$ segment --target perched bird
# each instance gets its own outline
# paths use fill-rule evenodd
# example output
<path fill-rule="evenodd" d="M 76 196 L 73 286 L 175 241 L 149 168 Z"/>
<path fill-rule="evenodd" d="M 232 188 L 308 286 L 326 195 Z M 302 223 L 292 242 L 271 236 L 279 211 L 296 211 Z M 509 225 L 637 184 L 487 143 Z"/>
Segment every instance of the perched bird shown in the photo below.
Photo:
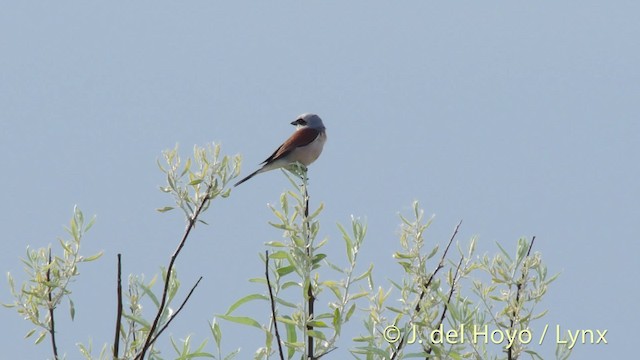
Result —
<path fill-rule="evenodd" d="M 287 167 L 297 162 L 305 166 L 307 166 L 314 162 L 320 155 L 327 137 L 324 125 L 319 115 L 306 113 L 301 115 L 294 121 L 290 124 L 297 126 L 296 131 L 281 145 L 277 148 L 271 156 L 261 163 L 262 167 L 236 183 L 234 187 L 239 185 L 260 173 L 280 168 Z"/>

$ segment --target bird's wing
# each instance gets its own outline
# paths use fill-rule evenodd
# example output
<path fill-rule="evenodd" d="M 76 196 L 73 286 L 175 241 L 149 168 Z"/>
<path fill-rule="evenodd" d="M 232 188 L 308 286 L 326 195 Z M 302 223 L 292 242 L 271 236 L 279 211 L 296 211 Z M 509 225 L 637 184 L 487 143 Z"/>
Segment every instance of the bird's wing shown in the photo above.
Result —
<path fill-rule="evenodd" d="M 320 131 L 316 129 L 306 127 L 300 129 L 296 131 L 277 149 L 274 152 L 269 158 L 262 162 L 262 164 L 268 163 L 279 159 L 285 156 L 298 147 L 302 147 L 308 145 L 316 139 L 320 133 Z"/>

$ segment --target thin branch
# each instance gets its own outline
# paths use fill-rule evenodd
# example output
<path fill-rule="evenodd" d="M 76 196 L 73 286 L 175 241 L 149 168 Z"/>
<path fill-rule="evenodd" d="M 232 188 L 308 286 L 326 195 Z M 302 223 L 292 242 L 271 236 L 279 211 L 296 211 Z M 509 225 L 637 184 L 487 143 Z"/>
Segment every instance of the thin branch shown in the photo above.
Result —
<path fill-rule="evenodd" d="M 303 175 L 304 201 L 304 215 L 303 222 L 306 227 L 306 231 L 307 239 L 306 237 L 307 254 L 309 263 L 312 263 L 313 254 L 311 253 L 312 249 L 311 242 L 311 229 L 309 219 L 309 198 L 308 189 L 306 185 L 308 178 L 306 177 L 307 173 L 306 170 Z M 307 291 L 308 305 L 308 310 L 307 319 L 312 320 L 314 317 L 314 310 L 315 298 L 312 287 L 311 273 L 311 268 L 309 268 L 309 279 Z M 314 339 L 311 335 L 307 335 L 307 359 L 314 360 Z M 309 332 L 313 330 L 313 326 L 307 323 L 307 331 Z"/>
<path fill-rule="evenodd" d="M 465 256 L 462 256 L 458 264 L 455 272 L 453 278 L 447 301 L 445 302 L 442 314 L 438 323 L 436 324 L 436 328 L 443 324 L 445 318 L 447 313 L 449 304 L 451 303 L 451 299 L 453 294 L 455 290 L 456 280 L 461 266 Z M 431 346 L 426 352 L 429 355 L 430 355 L 433 349 Z M 430 359 L 428 355 L 425 359 Z"/>
<path fill-rule="evenodd" d="M 305 193 L 304 191 L 305 206 L 304 213 L 305 219 L 308 219 L 309 213 L 309 196 L 307 187 L 303 184 Z M 308 226 L 309 226 L 308 222 L 307 225 Z"/>
<path fill-rule="evenodd" d="M 401 337 L 397 347 L 393 348 L 393 344 L 391 344 L 391 346 L 393 349 L 392 355 L 390 358 L 390 360 L 394 360 L 398 356 L 399 352 L 403 345 L 403 343 L 405 340 L 404 333 Z"/>
<path fill-rule="evenodd" d="M 421 310 L 420 303 L 426 294 L 430 285 L 438 271 L 443 267 L 446 256 L 453 241 L 458 232 L 459 228 L 462 223 L 461 219 L 455 228 L 447 246 L 444 251 L 439 263 L 432 273 L 425 285 L 422 291 L 418 302 L 417 302 L 415 310 L 418 312 Z"/>
<path fill-rule="evenodd" d="M 191 231 L 194 227 L 200 213 L 210 199 L 210 194 L 213 184 L 211 184 L 207 187 L 206 194 L 202 199 L 195 211 L 190 217 L 183 236 L 177 248 L 171 257 L 167 270 L 160 304 L 155 318 L 151 326 L 147 335 L 147 338 L 139 354 L 134 358 L 142 360 L 151 345 L 154 334 L 158 326 L 161 317 L 164 311 L 166 305 L 168 292 L 170 283 L 170 279 L 176 259 L 185 244 L 188 237 Z"/>
<path fill-rule="evenodd" d="M 308 285 L 307 296 L 308 294 L 308 319 L 313 319 L 314 315 L 314 307 L 315 297 L 312 290 L 311 280 Z M 314 360 L 314 343 L 313 338 L 310 334 L 308 337 L 308 352 L 307 350 L 309 360 Z M 307 324 L 307 330 L 311 331 L 313 330 L 313 326 Z"/>
<path fill-rule="evenodd" d="M 527 257 L 531 256 L 530 255 L 531 250 L 533 246 L 534 242 L 536 238 L 536 236 L 534 236 L 533 235 L 532 240 L 528 249 L 527 253 Z"/>
<path fill-rule="evenodd" d="M 50 324 L 49 331 L 51 338 L 52 347 L 54 358 L 56 360 L 58 359 L 58 355 L 57 346 L 55 335 L 55 328 L 54 311 L 55 307 L 53 303 L 51 279 L 51 271 L 52 261 L 51 248 L 49 248 L 47 269 L 46 276 L 48 292 L 48 308 L 50 320 Z"/>
<path fill-rule="evenodd" d="M 115 332 L 114 340 L 113 357 L 115 359 L 117 359 L 119 355 L 119 347 L 121 324 L 122 314 L 123 310 L 122 297 L 121 267 L 121 255 L 119 252 L 117 255 L 117 314 Z"/>
<path fill-rule="evenodd" d="M 158 332 L 153 338 L 150 343 L 152 345 L 157 339 L 168 327 L 173 320 L 174 320 L 184 307 L 196 288 L 199 284 L 203 277 L 201 276 L 191 289 L 179 307 L 167 321 L 167 323 L 162 326 L 159 330 Z"/>
<path fill-rule="evenodd" d="M 275 302 L 271 285 L 269 274 L 269 254 L 267 249 L 265 252 L 265 274 L 268 288 L 270 300 L 271 310 L 278 347 L 280 358 L 282 360 L 284 360 L 284 356 L 281 339 L 278 328 L 276 316 Z"/>
<path fill-rule="evenodd" d="M 136 322 L 132 320 L 129 320 L 129 332 L 131 335 L 132 339 L 135 344 L 136 341 L 136 330 L 135 325 L 136 327 Z M 129 298 L 132 298 L 133 293 L 133 289 L 130 283 L 128 288 Z M 129 308 L 129 309 L 133 315 L 134 313 L 134 308 L 132 303 Z"/>
<path fill-rule="evenodd" d="M 517 307 L 519 303 L 522 290 L 526 281 L 526 275 L 524 271 L 522 273 L 521 280 L 517 284 L 516 296 L 515 301 L 515 306 L 513 311 L 513 315 L 510 320 L 510 324 L 509 329 L 513 329 L 517 315 Z M 532 248 L 536 237 L 534 235 L 530 244 L 525 258 L 529 257 Z M 513 346 L 509 346 L 508 351 L 508 355 L 507 360 L 513 360 Z"/>
<path fill-rule="evenodd" d="M 447 301 L 444 305 L 443 313 L 442 314 L 439 322 L 438 325 L 443 324 L 448 309 L 448 305 L 450 304 L 452 296 L 455 290 L 456 281 L 459 270 L 464 259 L 464 257 L 461 257 L 454 274 L 452 283 L 450 291 L 448 297 Z"/>
<path fill-rule="evenodd" d="M 443 268 L 446 256 L 452 243 L 455 238 L 462 223 L 462 219 L 454 229 L 454 231 L 444 251 L 438 264 L 430 276 L 423 288 L 415 307 L 415 312 L 419 313 L 421 310 L 420 304 L 427 292 L 429 287 L 439 270 Z M 389 360 L 394 360 L 398 355 L 400 351 L 404 345 L 405 337 L 403 333 L 396 349 L 395 348 L 392 355 Z"/>

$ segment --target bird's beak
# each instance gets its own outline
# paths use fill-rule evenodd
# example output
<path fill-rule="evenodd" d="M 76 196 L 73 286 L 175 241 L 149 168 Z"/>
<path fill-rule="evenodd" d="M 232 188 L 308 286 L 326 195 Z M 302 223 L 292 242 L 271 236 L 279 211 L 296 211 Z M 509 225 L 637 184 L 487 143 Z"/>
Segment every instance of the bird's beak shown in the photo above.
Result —
<path fill-rule="evenodd" d="M 292 122 L 291 121 L 291 125 L 298 126 L 304 126 L 306 124 L 302 119 L 298 119 L 296 120 Z"/>

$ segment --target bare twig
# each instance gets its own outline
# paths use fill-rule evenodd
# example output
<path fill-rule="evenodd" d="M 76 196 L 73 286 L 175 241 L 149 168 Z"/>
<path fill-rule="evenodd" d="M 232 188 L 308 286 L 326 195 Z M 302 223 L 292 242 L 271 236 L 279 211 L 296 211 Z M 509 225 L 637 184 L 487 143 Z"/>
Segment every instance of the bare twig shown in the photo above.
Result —
<path fill-rule="evenodd" d="M 530 255 L 531 250 L 533 246 L 534 242 L 536 238 L 536 236 L 533 236 L 527 252 L 527 257 L 531 256 Z"/>
<path fill-rule="evenodd" d="M 462 223 L 461 219 L 455 228 L 453 233 L 450 239 L 448 244 L 443 253 L 439 263 L 432 273 L 425 285 L 422 291 L 418 302 L 417 302 L 415 310 L 417 312 L 421 311 L 420 304 L 422 300 L 426 294 L 430 285 L 438 271 L 444 266 L 444 262 L 449 249 L 454 239 L 458 232 L 459 228 Z"/>
<path fill-rule="evenodd" d="M 510 324 L 509 329 L 513 329 L 517 315 L 517 307 L 519 303 L 522 290 L 526 281 L 526 275 L 523 270 L 520 281 L 517 283 L 515 303 L 516 307 L 513 311 L 513 315 L 510 320 Z M 513 346 L 508 346 L 508 354 L 507 360 L 513 360 Z M 534 235 L 530 244 L 525 258 L 529 257 L 532 248 L 536 237 Z"/>
<path fill-rule="evenodd" d="M 303 185 L 304 187 L 304 191 L 305 207 L 304 212 L 305 218 L 308 218 L 309 214 L 309 196 L 307 187 Z M 308 222 L 307 225 L 308 226 L 309 226 Z"/>
<path fill-rule="evenodd" d="M 275 301 L 271 285 L 269 274 L 269 255 L 268 250 L 265 253 L 265 274 L 269 293 L 271 309 L 272 317 L 277 341 L 280 358 L 282 360 L 284 360 L 284 356 L 283 352 L 281 339 L 278 328 L 276 316 Z"/>
<path fill-rule="evenodd" d="M 146 353 L 155 339 L 154 333 L 158 326 L 161 317 L 164 311 L 166 305 L 168 292 L 170 283 L 170 279 L 176 259 L 185 244 L 188 237 L 195 225 L 199 215 L 210 199 L 210 194 L 213 184 L 211 184 L 207 187 L 206 194 L 202 199 L 200 203 L 193 213 L 189 218 L 184 234 L 177 248 L 171 257 L 167 270 L 161 299 L 156 316 L 150 328 L 145 342 L 139 354 L 134 359 L 143 359 Z"/>
<path fill-rule="evenodd" d="M 308 319 L 313 319 L 314 315 L 314 307 L 315 297 L 313 293 L 312 288 L 311 282 L 309 281 L 307 294 L 309 298 L 308 301 Z M 314 342 L 313 338 L 310 334 L 308 337 L 308 352 L 307 350 L 309 360 L 314 360 Z M 313 330 L 313 326 L 307 324 L 307 330 Z"/>
<path fill-rule="evenodd" d="M 450 291 L 448 297 L 447 301 L 444 305 L 443 313 L 442 314 L 439 322 L 438 325 L 443 324 L 448 309 L 448 305 L 450 304 L 452 296 L 455 290 L 456 281 L 458 273 L 464 259 L 462 256 L 458 264 L 455 272 L 453 278 Z"/>
<path fill-rule="evenodd" d="M 178 308 L 162 327 L 160 328 L 158 332 L 153 338 L 150 343 L 152 345 L 157 339 L 168 327 L 173 320 L 174 320 L 184 307 L 196 288 L 199 284 L 203 277 L 201 276 L 191 289 L 187 295 L 186 297 Z"/>
<path fill-rule="evenodd" d="M 454 229 L 454 231 L 444 251 L 438 264 L 423 287 L 422 291 L 416 304 L 415 311 L 417 313 L 421 312 L 421 308 L 420 304 L 427 292 L 429 287 L 436 275 L 444 266 L 446 256 L 453 241 L 458 232 L 459 228 L 462 223 L 462 219 Z M 396 359 L 400 351 L 405 344 L 405 333 L 401 337 L 397 347 L 394 350 L 390 360 Z"/>
<path fill-rule="evenodd" d="M 304 194 L 304 218 L 303 222 L 306 227 L 307 239 L 306 238 L 307 255 L 311 264 L 313 255 L 311 252 L 312 248 L 311 243 L 311 229 L 309 219 L 309 196 L 305 178 L 306 178 L 306 173 L 305 171 L 303 180 Z M 312 320 L 314 316 L 314 311 L 315 295 L 314 295 L 311 282 L 312 282 L 310 274 L 309 275 L 309 279 L 307 291 L 308 303 L 308 310 L 307 319 Z M 314 339 L 310 334 L 307 338 L 307 359 L 314 360 Z M 307 325 L 307 330 L 312 332 L 313 326 L 311 325 Z"/>
<path fill-rule="evenodd" d="M 444 305 L 443 311 L 439 321 L 436 325 L 436 328 L 439 328 L 440 325 L 443 324 L 453 294 L 455 290 L 456 280 L 461 266 L 464 259 L 464 255 L 460 260 L 458 264 L 455 272 L 453 278 L 447 301 Z M 425 351 L 429 355 L 433 352 L 433 348 L 431 347 Z M 424 359 L 429 359 L 430 356 L 428 356 Z"/>
<path fill-rule="evenodd" d="M 123 310 L 122 297 L 121 268 L 121 255 L 119 252 L 117 255 L 117 314 L 115 332 L 114 340 L 113 357 L 115 359 L 117 359 L 119 355 L 119 346 L 121 325 L 122 313 Z"/>
<path fill-rule="evenodd" d="M 52 261 L 51 248 L 49 248 L 48 257 L 48 263 L 46 275 L 47 284 L 48 292 L 48 308 L 50 320 L 50 324 L 49 331 L 51 338 L 52 347 L 54 358 L 54 360 L 58 360 L 58 356 L 57 345 L 55 335 L 55 330 L 54 311 L 55 307 L 53 303 L 51 279 L 51 271 Z"/>

